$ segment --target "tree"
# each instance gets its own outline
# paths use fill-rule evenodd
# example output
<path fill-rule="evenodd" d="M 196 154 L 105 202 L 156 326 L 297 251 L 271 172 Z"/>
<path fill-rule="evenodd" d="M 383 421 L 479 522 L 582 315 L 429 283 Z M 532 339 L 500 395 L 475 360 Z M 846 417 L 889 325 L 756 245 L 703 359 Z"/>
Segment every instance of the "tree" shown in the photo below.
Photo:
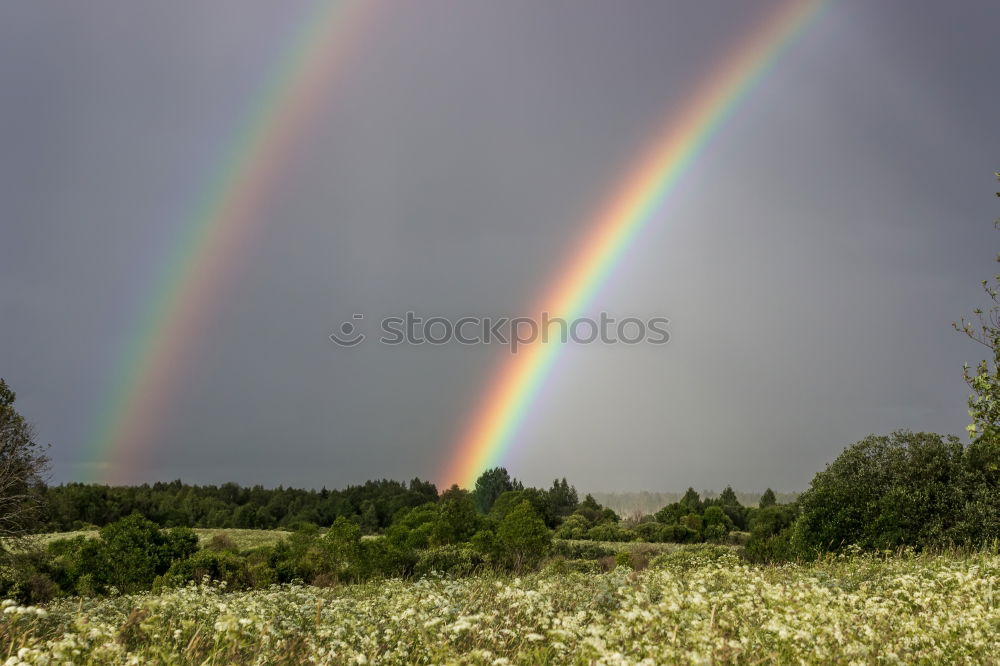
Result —
<path fill-rule="evenodd" d="M 689 487 L 680 501 L 680 504 L 684 505 L 691 513 L 700 513 L 703 507 L 701 499 L 698 493 L 691 487 Z"/>
<path fill-rule="evenodd" d="M 473 493 L 475 505 L 480 513 L 488 514 L 492 508 L 495 501 L 505 492 L 524 489 L 522 484 L 515 479 L 511 478 L 507 470 L 501 466 L 484 471 L 476 481 Z"/>
<path fill-rule="evenodd" d="M 706 526 L 720 526 L 724 528 L 725 532 L 731 531 L 734 527 L 733 522 L 725 512 L 721 506 L 710 506 L 705 510 L 704 519 Z"/>
<path fill-rule="evenodd" d="M 719 506 L 727 507 L 728 506 L 740 506 L 740 503 L 734 491 L 731 486 L 727 486 L 724 491 L 719 495 L 718 502 Z"/>
<path fill-rule="evenodd" d="M 970 539 L 964 532 L 971 526 L 963 524 L 966 491 L 963 447 L 957 438 L 928 433 L 898 431 L 888 436 L 870 436 L 848 448 L 823 471 L 815 475 L 810 487 L 798 500 L 801 513 L 793 528 L 793 540 L 803 556 L 811 556 L 826 550 L 835 551 L 854 543 L 866 549 L 890 549 L 906 545 L 921 547 L 945 545 Z"/>
<path fill-rule="evenodd" d="M 480 517 L 477 513 L 470 494 L 454 484 L 450 489 L 444 492 L 441 497 L 438 516 L 433 529 L 433 540 L 436 545 L 442 545 L 453 544 L 468 541 L 480 526 Z"/>
<path fill-rule="evenodd" d="M 16 396 L 4 380 L 0 377 L 0 536 L 8 546 L 11 538 L 22 537 L 34 531 L 40 522 L 41 494 L 44 487 L 44 476 L 48 469 L 49 460 L 42 447 L 35 441 L 33 427 L 13 408 Z"/>
<path fill-rule="evenodd" d="M 759 501 L 759 507 L 762 509 L 772 506 L 776 505 L 776 497 L 774 491 L 768 487 L 762 495 Z"/>
<path fill-rule="evenodd" d="M 551 544 L 551 534 L 544 522 L 535 512 L 528 501 L 524 501 L 511 511 L 501 522 L 497 530 L 497 541 L 509 564 L 515 570 L 521 570 L 527 566 L 536 564 L 546 553 Z"/>
<path fill-rule="evenodd" d="M 90 576 L 101 589 L 112 587 L 123 593 L 133 593 L 149 589 L 157 576 L 166 572 L 174 561 L 188 557 L 198 550 L 198 540 L 194 532 L 184 527 L 166 532 L 139 514 L 133 514 L 101 529 L 99 539 L 87 540 L 82 546 L 80 555 L 82 572 Z"/>
<path fill-rule="evenodd" d="M 551 515 L 554 521 L 560 522 L 574 512 L 579 502 L 577 492 L 575 487 L 569 485 L 566 478 L 554 480 L 551 488 L 547 494 L 549 506 L 549 515 Z"/>

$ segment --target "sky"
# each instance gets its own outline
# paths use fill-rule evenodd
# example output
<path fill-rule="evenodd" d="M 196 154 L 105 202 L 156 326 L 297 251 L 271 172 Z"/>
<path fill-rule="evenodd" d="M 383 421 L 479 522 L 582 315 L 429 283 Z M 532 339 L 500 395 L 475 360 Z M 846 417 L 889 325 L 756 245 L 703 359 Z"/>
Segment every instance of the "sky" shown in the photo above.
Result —
<path fill-rule="evenodd" d="M 128 445 L 139 452 L 123 480 L 339 487 L 373 478 L 438 480 L 471 416 L 510 351 L 499 345 L 337 346 L 327 337 L 359 312 L 366 325 L 411 311 L 427 316 L 517 316 L 527 312 L 552 282 L 598 210 L 655 135 L 725 55 L 781 2 L 511 1 L 426 0 L 419 3 L 379 3 L 359 26 L 338 72 L 311 102 L 310 112 L 253 212 L 261 231 L 239 240 L 230 269 L 177 366 L 178 388 L 157 402 L 156 426 Z M 592 491 L 719 489 L 798 491 L 845 447 L 868 435 L 904 428 L 962 435 L 968 418 L 961 364 L 978 362 L 984 350 L 952 330 L 951 323 L 985 302 L 978 282 L 996 272 L 1000 111 L 995 55 L 1000 6 L 991 0 L 961 2 L 834 0 L 779 58 L 712 139 L 661 213 L 646 226 L 589 305 L 588 312 L 671 320 L 666 345 L 569 345 L 538 394 L 502 463 L 528 485 L 546 485 L 557 476 Z M 0 4 L 0 374 L 18 394 L 17 406 L 50 449 L 53 482 L 91 479 L 120 455 L 94 442 L 138 322 L 181 231 L 224 159 L 242 120 L 313 5 L 309 2 L 32 0 Z"/>

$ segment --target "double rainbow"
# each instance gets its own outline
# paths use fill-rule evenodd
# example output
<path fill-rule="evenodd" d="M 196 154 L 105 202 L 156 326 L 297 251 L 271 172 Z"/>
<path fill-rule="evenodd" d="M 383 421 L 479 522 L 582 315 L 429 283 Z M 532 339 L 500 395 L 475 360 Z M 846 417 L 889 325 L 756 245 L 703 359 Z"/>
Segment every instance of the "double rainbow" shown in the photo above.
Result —
<path fill-rule="evenodd" d="M 678 183 L 705 149 L 707 143 L 781 54 L 820 12 L 824 0 L 792 0 L 782 5 L 721 62 L 679 112 L 671 112 L 665 124 L 592 221 L 580 248 L 569 260 L 533 311 L 570 321 L 582 315 L 587 306 L 639 232 L 661 213 Z M 469 489 L 483 470 L 501 463 L 562 347 L 561 342 L 535 342 L 504 362 L 481 400 L 468 427 L 458 443 L 440 479 L 446 486 L 454 482 Z"/>

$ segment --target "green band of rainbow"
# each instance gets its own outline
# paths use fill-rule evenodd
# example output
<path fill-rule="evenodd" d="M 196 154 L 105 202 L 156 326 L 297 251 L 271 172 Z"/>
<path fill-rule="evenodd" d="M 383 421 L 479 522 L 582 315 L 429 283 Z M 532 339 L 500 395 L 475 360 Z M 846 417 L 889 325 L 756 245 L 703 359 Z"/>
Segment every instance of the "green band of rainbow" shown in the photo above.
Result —
<path fill-rule="evenodd" d="M 157 433 L 198 339 L 251 241 L 265 223 L 258 211 L 275 185 L 291 151 L 323 104 L 322 97 L 353 51 L 373 2 L 366 0 L 317 0 L 277 63 L 245 115 L 214 177 L 182 226 L 180 240 L 170 254 L 119 363 L 118 372 L 102 408 L 100 420 L 88 444 L 89 472 L 93 480 L 109 482 L 129 480 L 138 460 Z"/>
<path fill-rule="evenodd" d="M 671 114 L 665 125 L 590 224 L 580 249 L 572 256 L 534 312 L 568 320 L 579 317 L 631 243 L 646 224 L 660 213 L 681 179 L 704 150 L 706 144 L 783 51 L 819 13 L 824 0 L 793 0 L 780 7 L 712 72 L 680 112 Z M 535 343 L 505 361 L 488 388 L 440 479 L 446 486 L 453 483 L 472 488 L 480 472 L 501 462 L 562 347 L 561 342 Z"/>

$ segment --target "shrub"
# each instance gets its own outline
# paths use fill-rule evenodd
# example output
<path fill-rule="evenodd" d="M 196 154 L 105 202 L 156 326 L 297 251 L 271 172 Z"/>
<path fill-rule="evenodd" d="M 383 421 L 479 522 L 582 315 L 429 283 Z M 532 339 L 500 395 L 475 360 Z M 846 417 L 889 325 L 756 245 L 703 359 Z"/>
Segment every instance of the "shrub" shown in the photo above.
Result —
<path fill-rule="evenodd" d="M 633 530 L 639 539 L 647 542 L 656 543 L 665 542 L 669 541 L 670 529 L 666 526 L 657 522 L 645 522 L 637 525 Z"/>
<path fill-rule="evenodd" d="M 225 582 L 228 589 L 241 590 L 254 587 L 255 579 L 251 573 L 246 559 L 231 551 L 203 549 L 187 559 L 175 561 L 165 573 L 155 581 L 153 588 L 156 591 L 164 588 L 177 587 L 189 582 L 200 582 L 207 578 L 212 581 Z"/>
<path fill-rule="evenodd" d="M 414 568 L 414 574 L 418 576 L 425 576 L 435 572 L 451 576 L 462 576 L 470 574 L 484 562 L 481 557 L 472 547 L 465 545 L 448 545 L 430 548 L 421 552 Z"/>
<path fill-rule="evenodd" d="M 621 542 L 628 542 L 636 540 L 636 533 L 612 523 L 607 523 L 590 528 L 587 533 L 587 538 L 594 541 Z"/>
<path fill-rule="evenodd" d="M 580 514 L 572 514 L 565 519 L 555 532 L 556 537 L 562 539 L 586 539 L 588 530 L 590 529 L 591 525 L 587 518 Z"/>
<path fill-rule="evenodd" d="M 509 513 L 500 523 L 497 529 L 497 542 L 507 564 L 515 570 L 521 570 L 528 566 L 534 566 L 546 555 L 551 546 L 552 535 L 542 519 L 537 515 L 529 502 L 524 501 Z"/>
<path fill-rule="evenodd" d="M 927 433 L 898 431 L 888 436 L 871 436 L 848 448 L 822 472 L 816 474 L 808 491 L 799 498 L 801 513 L 793 529 L 793 544 L 800 554 L 811 557 L 825 550 L 838 550 L 852 543 L 866 549 L 891 549 L 906 545 L 924 547 L 965 541 L 975 543 L 985 536 L 978 526 L 962 523 L 969 489 L 962 486 L 967 479 L 963 447 L 956 438 Z"/>

